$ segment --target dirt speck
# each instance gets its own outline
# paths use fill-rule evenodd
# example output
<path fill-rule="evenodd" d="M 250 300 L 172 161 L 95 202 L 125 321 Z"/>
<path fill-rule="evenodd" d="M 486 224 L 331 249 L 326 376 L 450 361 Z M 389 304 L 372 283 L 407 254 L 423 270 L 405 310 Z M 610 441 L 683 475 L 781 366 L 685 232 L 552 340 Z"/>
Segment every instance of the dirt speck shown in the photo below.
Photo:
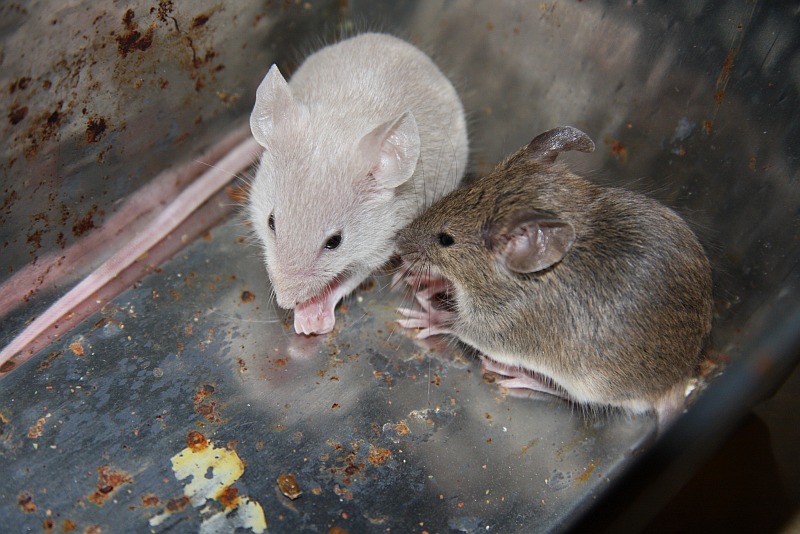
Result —
<path fill-rule="evenodd" d="M 87 143 L 97 143 L 106 131 L 107 125 L 105 118 L 101 117 L 90 119 L 86 130 L 86 135 Z"/>
<path fill-rule="evenodd" d="M 302 493 L 293 474 L 282 474 L 277 479 L 278 487 L 285 496 L 292 500 L 297 499 Z"/>
<path fill-rule="evenodd" d="M 18 496 L 18 504 L 24 513 L 31 513 L 36 512 L 37 508 L 33 500 L 33 494 L 27 491 L 22 491 Z"/>
<path fill-rule="evenodd" d="M 156 507 L 159 505 L 160 501 L 158 497 L 152 494 L 148 494 L 141 497 L 142 507 Z"/>
<path fill-rule="evenodd" d="M 372 447 L 368 454 L 368 460 L 372 465 L 379 466 L 384 464 L 392 455 L 391 451 L 389 449 L 378 447 Z"/>
<path fill-rule="evenodd" d="M 187 436 L 187 445 L 190 450 L 197 452 L 203 450 L 208 446 L 208 442 L 206 438 L 202 433 L 195 431 L 190 431 Z"/>
<path fill-rule="evenodd" d="M 11 109 L 8 115 L 8 119 L 11 125 L 15 125 L 22 121 L 27 115 L 29 110 L 28 106 L 23 106 L 19 107 L 14 105 Z"/>
<path fill-rule="evenodd" d="M 97 485 L 97 490 L 87 498 L 98 506 L 102 506 L 105 501 L 122 485 L 132 483 L 132 479 L 130 475 L 124 472 L 113 469 L 109 466 L 106 465 L 98 467 L 99 475 Z"/>

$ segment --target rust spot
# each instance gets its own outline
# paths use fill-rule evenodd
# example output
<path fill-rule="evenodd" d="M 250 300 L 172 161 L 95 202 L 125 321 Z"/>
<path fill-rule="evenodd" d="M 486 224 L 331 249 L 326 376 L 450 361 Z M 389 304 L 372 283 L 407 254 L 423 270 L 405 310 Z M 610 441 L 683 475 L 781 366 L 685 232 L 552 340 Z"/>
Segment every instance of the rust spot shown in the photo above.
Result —
<path fill-rule="evenodd" d="M 716 82 L 714 97 L 715 104 L 720 107 L 725 95 L 725 90 L 730 80 L 735 59 L 737 52 L 736 48 L 731 48 L 728 53 Z"/>
<path fill-rule="evenodd" d="M 256 297 L 254 293 L 248 290 L 246 290 L 241 293 L 241 298 L 242 302 L 248 303 L 254 301 Z"/>
<path fill-rule="evenodd" d="M 34 251 L 41 248 L 41 241 L 43 233 L 42 230 L 37 230 L 27 236 L 26 241 L 29 244 L 33 245 Z"/>
<path fill-rule="evenodd" d="M 25 90 L 28 86 L 31 80 L 31 77 L 22 77 L 17 80 L 11 83 L 8 90 L 9 94 L 12 94 L 18 90 Z"/>
<path fill-rule="evenodd" d="M 173 498 L 169 500 L 166 506 L 167 510 L 172 513 L 183 510 L 190 504 L 190 500 L 188 496 L 183 496 L 179 498 Z"/>
<path fill-rule="evenodd" d="M 395 425 L 395 430 L 398 434 L 399 435 L 406 435 L 410 433 L 410 430 L 406 422 L 402 422 Z"/>
<path fill-rule="evenodd" d="M 220 492 L 217 497 L 217 500 L 227 508 L 230 509 L 237 508 L 239 504 L 239 493 L 237 488 L 233 487 L 227 487 Z"/>
<path fill-rule="evenodd" d="M 331 527 L 328 531 L 327 534 L 349 534 L 347 530 L 343 528 L 338 526 L 333 526 L 335 527 Z"/>
<path fill-rule="evenodd" d="M 52 366 L 52 362 L 63 354 L 63 351 L 55 351 L 48 354 L 43 361 L 39 364 L 39 369 L 42 370 L 46 369 Z"/>
<path fill-rule="evenodd" d="M 702 128 L 704 132 L 708 135 L 712 135 L 711 134 L 713 130 L 713 124 L 711 120 L 704 120 L 702 124 Z"/>
<path fill-rule="evenodd" d="M 192 21 L 192 25 L 191 23 L 192 28 L 195 28 L 203 26 L 207 23 L 210 18 L 210 15 L 202 14 L 195 17 Z"/>
<path fill-rule="evenodd" d="M 94 143 L 98 142 L 106 130 L 107 126 L 105 118 L 99 117 L 101 118 L 94 118 L 90 120 L 87 127 L 86 132 L 87 143 Z"/>
<path fill-rule="evenodd" d="M 277 479 L 278 487 L 285 496 L 292 500 L 297 499 L 302 493 L 293 474 L 282 474 Z"/>
<path fill-rule="evenodd" d="M 331 407 L 332 410 L 340 408 L 340 404 L 338 403 L 333 403 Z"/>
<path fill-rule="evenodd" d="M 19 107 L 15 106 L 11 108 L 11 109 L 8 115 L 8 119 L 11 125 L 15 125 L 22 121 L 27 115 L 29 110 L 30 109 L 26 106 Z"/>
<path fill-rule="evenodd" d="M 627 150 L 624 144 L 619 140 L 607 137 L 603 142 L 610 147 L 609 152 L 611 155 L 615 157 L 622 162 L 624 162 L 627 160 L 628 156 Z"/>
<path fill-rule="evenodd" d="M 155 27 L 151 26 L 143 35 L 134 19 L 135 14 L 133 9 L 128 9 L 124 15 L 122 21 L 126 29 L 125 33 L 116 37 L 119 53 L 124 58 L 130 53 L 136 51 L 146 51 L 152 44 Z"/>
<path fill-rule="evenodd" d="M 98 209 L 95 204 L 84 216 L 76 220 L 72 228 L 72 232 L 75 237 L 80 237 L 95 227 L 95 224 L 93 218 Z"/>
<path fill-rule="evenodd" d="M 216 423 L 220 423 L 221 421 L 217 408 L 217 403 L 207 399 L 215 393 L 215 388 L 212 386 L 207 384 L 200 387 L 194 398 L 194 406 L 196 413 L 204 416 L 209 422 Z"/>
<path fill-rule="evenodd" d="M 43 529 L 48 532 L 52 531 L 55 525 L 55 521 L 52 519 L 45 519 L 43 522 Z"/>
<path fill-rule="evenodd" d="M 73 354 L 79 357 L 83 357 L 85 354 L 85 350 L 82 344 L 78 341 L 77 341 L 70 344 L 69 347 Z"/>
<path fill-rule="evenodd" d="M 88 499 L 93 502 L 98 506 L 102 506 L 105 500 L 119 488 L 120 485 L 133 483 L 130 475 L 122 471 L 115 470 L 106 465 L 98 467 L 99 478 L 97 484 L 97 489 Z"/>
<path fill-rule="evenodd" d="M 0 373 L 7 373 L 14 369 L 16 366 L 16 362 L 12 361 L 14 360 L 9 360 L 0 365 Z"/>
<path fill-rule="evenodd" d="M 76 524 L 73 520 L 69 519 L 65 519 L 62 525 L 62 532 L 67 533 L 65 532 L 70 532 L 74 531 L 78 528 Z"/>
<path fill-rule="evenodd" d="M 187 437 L 187 445 L 190 450 L 197 452 L 203 450 L 208 446 L 208 442 L 206 438 L 202 433 L 195 431 L 190 431 Z"/>
<path fill-rule="evenodd" d="M 147 507 L 157 507 L 160 502 L 159 498 L 155 495 L 150 494 L 141 497 L 142 506 Z"/>
<path fill-rule="evenodd" d="M 28 437 L 31 439 L 36 439 L 42 436 L 44 423 L 46 422 L 46 418 L 43 417 L 38 419 L 36 424 L 30 427 L 28 433 Z"/>
<path fill-rule="evenodd" d="M 378 447 L 372 447 L 368 454 L 368 461 L 372 464 L 376 466 L 382 465 L 393 455 L 389 449 Z"/>
<path fill-rule="evenodd" d="M 592 473 L 600 462 L 599 458 L 594 460 L 592 460 L 581 475 L 577 477 L 577 481 L 580 483 L 586 482 L 589 478 Z"/>
<path fill-rule="evenodd" d="M 33 495 L 27 491 L 22 491 L 18 496 L 18 504 L 24 513 L 32 513 L 38 509 L 33 501 Z"/>

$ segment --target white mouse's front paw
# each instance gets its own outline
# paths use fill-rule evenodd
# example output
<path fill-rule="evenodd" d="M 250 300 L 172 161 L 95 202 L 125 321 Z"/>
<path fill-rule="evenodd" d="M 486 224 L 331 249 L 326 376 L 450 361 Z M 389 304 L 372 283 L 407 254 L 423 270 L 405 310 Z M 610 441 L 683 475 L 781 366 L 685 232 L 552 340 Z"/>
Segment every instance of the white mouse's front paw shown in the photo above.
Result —
<path fill-rule="evenodd" d="M 330 305 L 329 299 L 323 298 L 315 298 L 297 306 L 294 311 L 294 325 L 296 333 L 308 335 L 323 334 L 331 332 L 335 324 L 334 306 Z"/>

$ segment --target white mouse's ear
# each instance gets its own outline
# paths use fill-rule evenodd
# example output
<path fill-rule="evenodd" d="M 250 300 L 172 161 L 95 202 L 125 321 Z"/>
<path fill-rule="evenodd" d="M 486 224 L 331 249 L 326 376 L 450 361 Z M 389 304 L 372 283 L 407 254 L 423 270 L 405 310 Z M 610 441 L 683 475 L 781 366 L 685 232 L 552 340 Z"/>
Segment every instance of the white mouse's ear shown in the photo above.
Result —
<path fill-rule="evenodd" d="M 250 117 L 250 125 L 253 136 L 260 145 L 265 146 L 270 133 L 278 122 L 283 120 L 293 112 L 294 103 L 290 88 L 276 65 L 272 66 L 257 89 L 255 105 Z"/>
<path fill-rule="evenodd" d="M 360 149 L 367 160 L 371 162 L 371 176 L 380 188 L 392 189 L 406 182 L 414 174 L 420 153 L 420 141 L 417 124 L 413 114 L 409 111 L 397 118 L 383 123 L 364 136 L 360 142 Z"/>
<path fill-rule="evenodd" d="M 541 271 L 548 268 L 561 261 L 570 249 L 575 239 L 575 230 L 571 223 L 553 217 L 534 210 L 527 210 L 512 218 L 512 221 L 500 235 L 496 236 L 498 243 L 504 243 L 499 253 L 506 266 L 513 272 L 522 273 L 531 273 Z"/>

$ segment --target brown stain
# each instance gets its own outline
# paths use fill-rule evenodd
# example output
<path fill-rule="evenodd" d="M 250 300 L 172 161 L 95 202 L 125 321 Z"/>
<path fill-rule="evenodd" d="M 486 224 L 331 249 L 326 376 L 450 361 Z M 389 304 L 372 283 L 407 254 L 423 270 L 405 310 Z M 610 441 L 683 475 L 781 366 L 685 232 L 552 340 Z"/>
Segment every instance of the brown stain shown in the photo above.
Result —
<path fill-rule="evenodd" d="M 327 534 L 349 534 L 347 530 L 343 528 L 338 526 L 333 526 L 335 527 L 331 527 L 328 531 Z"/>
<path fill-rule="evenodd" d="M 156 25 L 151 25 L 149 29 L 142 33 L 137 23 L 134 21 L 135 13 L 133 9 L 128 9 L 123 16 L 122 21 L 126 32 L 116 37 L 119 53 L 124 59 L 129 54 L 138 51 L 146 51 L 153 43 L 153 36 Z"/>
<path fill-rule="evenodd" d="M 169 512 L 174 513 L 185 509 L 191 502 L 189 496 L 183 496 L 179 498 L 174 498 L 170 499 L 167 503 L 166 508 Z"/>
<path fill-rule="evenodd" d="M 248 303 L 254 301 L 256 297 L 256 295 L 252 292 L 248 290 L 246 290 L 242 292 L 240 297 L 242 302 Z"/>
<path fill-rule="evenodd" d="M 24 76 L 14 81 L 9 85 L 8 89 L 8 93 L 11 94 L 15 93 L 18 90 L 23 90 L 27 89 L 29 85 L 32 80 L 31 77 Z"/>
<path fill-rule="evenodd" d="M 373 465 L 378 466 L 382 465 L 393 455 L 389 449 L 378 447 L 372 447 L 369 452 L 367 458 L 369 462 Z"/>
<path fill-rule="evenodd" d="M 17 364 L 13 360 L 9 360 L 0 365 L 0 373 L 7 373 L 11 371 L 15 368 Z"/>
<path fill-rule="evenodd" d="M 75 237 L 80 237 L 89 231 L 95 228 L 94 216 L 98 213 L 98 209 L 97 205 L 93 205 L 87 213 L 75 221 L 72 228 L 72 232 Z"/>
<path fill-rule="evenodd" d="M 142 496 L 141 501 L 143 507 L 155 507 L 159 506 L 160 502 L 159 498 L 153 494 L 150 494 Z"/>
<path fill-rule="evenodd" d="M 302 493 L 298 484 L 293 474 L 282 474 L 277 479 L 278 486 L 283 495 L 292 500 L 297 499 Z"/>
<path fill-rule="evenodd" d="M 66 519 L 62 524 L 62 532 L 66 533 L 69 532 L 75 531 L 77 529 L 77 525 L 74 521 L 70 519 Z"/>
<path fill-rule="evenodd" d="M 45 519 L 43 522 L 43 529 L 47 532 L 51 532 L 55 526 L 55 521 L 52 519 Z"/>
<path fill-rule="evenodd" d="M 622 141 L 609 137 L 604 138 L 604 143 L 609 146 L 609 153 L 623 163 L 627 161 L 628 157 L 628 153 L 627 149 Z"/>
<path fill-rule="evenodd" d="M 87 143 L 97 143 L 101 139 L 107 128 L 106 118 L 100 117 L 98 118 L 93 118 L 89 120 L 86 131 L 86 135 Z"/>
<path fill-rule="evenodd" d="M 113 469 L 107 465 L 98 467 L 98 475 L 97 490 L 87 498 L 98 506 L 102 506 L 105 501 L 122 485 L 132 483 L 132 477 L 123 471 Z"/>
<path fill-rule="evenodd" d="M 219 492 L 216 498 L 226 509 L 233 509 L 238 507 L 240 503 L 240 499 L 238 489 L 234 487 L 228 487 Z"/>
<path fill-rule="evenodd" d="M 193 19 L 191 25 L 193 29 L 203 26 L 208 22 L 211 16 L 210 14 L 200 14 Z"/>
<path fill-rule="evenodd" d="M 23 512 L 27 513 L 31 513 L 36 512 L 37 508 L 35 503 L 33 501 L 33 494 L 27 491 L 22 491 L 18 496 L 17 502 Z"/>
<path fill-rule="evenodd" d="M 215 392 L 215 388 L 211 385 L 205 384 L 200 387 L 194 397 L 194 408 L 196 413 L 205 417 L 208 422 L 215 423 L 220 423 L 221 419 L 219 414 L 217 402 L 211 399 Z"/>
<path fill-rule="evenodd" d="M 585 483 L 589 478 L 592 473 L 599 464 L 601 460 L 597 459 L 592 460 L 581 475 L 576 478 L 579 483 Z"/>
<path fill-rule="evenodd" d="M 8 114 L 8 120 L 11 125 L 15 125 L 22 121 L 28 114 L 29 110 L 27 106 L 21 106 L 14 105 L 11 109 Z"/>
<path fill-rule="evenodd" d="M 33 439 L 37 439 L 42 436 L 44 423 L 46 422 L 46 418 L 42 417 L 37 420 L 36 424 L 30 427 L 27 434 L 28 438 Z"/>
<path fill-rule="evenodd" d="M 82 344 L 78 341 L 77 341 L 70 344 L 69 347 L 73 354 L 79 357 L 83 357 L 85 354 L 85 350 Z"/>
<path fill-rule="evenodd" d="M 187 436 L 187 445 L 189 449 L 195 452 L 201 451 L 207 448 L 208 444 L 207 438 L 201 433 L 197 431 L 190 431 Z"/>

